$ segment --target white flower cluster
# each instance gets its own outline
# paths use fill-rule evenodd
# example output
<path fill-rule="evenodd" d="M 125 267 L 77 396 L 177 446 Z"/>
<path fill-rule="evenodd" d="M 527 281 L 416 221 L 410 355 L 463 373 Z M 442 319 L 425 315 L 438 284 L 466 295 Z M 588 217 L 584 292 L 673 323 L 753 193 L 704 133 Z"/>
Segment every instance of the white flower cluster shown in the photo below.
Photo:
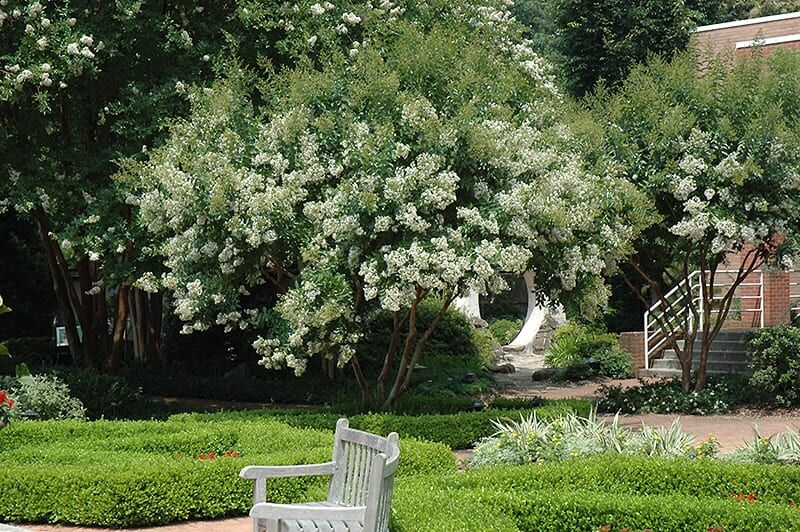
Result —
<path fill-rule="evenodd" d="M 552 127 L 559 100 L 546 66 L 527 44 L 495 43 L 505 65 L 528 75 L 517 76 L 537 97 L 527 106 L 507 106 L 505 102 L 483 105 L 462 117 L 434 93 L 411 89 L 381 96 L 379 106 L 371 99 L 316 102 L 287 103 L 260 121 L 236 87 L 223 85 L 203 96 L 188 94 L 195 108 L 189 120 L 177 124 L 167 145 L 151 152 L 142 169 L 142 191 L 128 202 L 139 205 L 141 220 L 154 237 L 168 273 L 158 279 L 148 273 L 137 282 L 142 288 L 160 285 L 174 291 L 175 310 L 190 333 L 216 323 L 229 329 L 270 326 L 253 345 L 265 367 L 290 367 L 301 374 L 313 354 L 333 358 L 341 367 L 353 357 L 367 320 L 381 310 L 404 312 L 422 297 L 448 298 L 471 289 L 490 294 L 509 289 L 501 274 L 535 270 L 542 294 L 587 291 L 588 306 L 602 304 L 608 293 L 601 279 L 628 247 L 634 231 L 618 217 L 617 181 L 587 173 L 573 149 L 569 129 Z M 301 10 L 308 20 L 340 25 L 327 31 L 366 31 L 375 12 L 350 10 L 317 3 Z M 512 22 L 505 7 L 467 6 L 483 29 Z M 251 308 L 250 290 L 268 287 L 280 294 L 273 309 Z M 397 4 L 386 0 L 366 8 L 392 15 L 403 14 Z M 358 71 L 349 72 L 342 83 L 360 83 Z M 362 50 L 365 36 L 361 43 L 347 42 L 349 50 Z"/>
<path fill-rule="evenodd" d="M 45 89 L 55 86 L 62 89 L 67 88 L 66 77 L 80 72 L 85 61 L 94 60 L 96 53 L 104 48 L 104 42 L 95 43 L 91 35 L 75 35 L 73 28 L 77 22 L 74 18 L 52 20 L 46 16 L 45 8 L 41 2 L 19 2 L 17 7 L 6 0 L 0 6 L 0 30 L 8 21 L 18 23 L 22 27 L 25 38 L 16 43 L 15 55 L 9 55 L 4 58 L 6 63 L 0 71 L 0 84 L 9 86 L 19 93 L 29 87 Z M 68 40 L 63 42 L 66 33 Z"/>
<path fill-rule="evenodd" d="M 694 128 L 686 139 L 679 143 L 682 155 L 677 164 L 682 173 L 670 176 L 670 191 L 677 200 L 682 201 L 684 216 L 670 228 L 672 233 L 695 244 L 708 243 L 711 254 L 720 255 L 748 246 L 756 246 L 786 231 L 785 220 L 797 216 L 797 207 L 794 202 L 765 198 L 762 194 L 773 194 L 777 197 L 787 191 L 796 189 L 795 175 L 791 169 L 778 173 L 780 181 L 766 187 L 762 184 L 752 185 L 764 175 L 744 162 L 747 158 L 744 145 L 733 151 L 723 151 L 722 142 L 714 142 L 714 134 Z"/>

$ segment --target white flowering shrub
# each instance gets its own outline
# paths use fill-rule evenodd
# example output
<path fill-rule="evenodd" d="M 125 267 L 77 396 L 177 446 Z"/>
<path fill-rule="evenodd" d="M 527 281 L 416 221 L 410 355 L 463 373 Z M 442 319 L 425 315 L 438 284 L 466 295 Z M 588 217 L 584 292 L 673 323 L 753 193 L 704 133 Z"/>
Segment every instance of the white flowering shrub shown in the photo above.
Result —
<path fill-rule="evenodd" d="M 711 287 L 719 269 L 739 269 L 732 282 L 741 283 L 750 272 L 768 263 L 790 268 L 794 261 L 800 209 L 800 117 L 797 102 L 800 98 L 800 56 L 783 52 L 769 58 L 739 59 L 735 65 L 712 64 L 699 76 L 694 56 L 683 56 L 670 63 L 656 60 L 634 72 L 618 95 L 596 100 L 595 109 L 606 130 L 605 156 L 610 154 L 625 176 L 650 197 L 659 215 L 636 243 L 636 253 L 630 260 L 632 274 L 658 298 L 671 286 L 660 286 L 666 269 L 671 265 L 681 271 L 702 270 L 705 316 L 696 316 L 686 331 L 686 349 L 677 348 L 684 368 L 684 387 L 688 389 L 694 340 L 698 333 L 703 341 L 696 390 L 703 388 L 708 347 L 725 320 L 734 298 L 734 291 L 721 292 Z M 727 256 L 744 250 L 743 265 L 726 266 Z M 645 305 L 650 306 L 649 294 L 639 293 Z"/>
<path fill-rule="evenodd" d="M 119 159 L 143 156 L 164 137 L 164 121 L 187 111 L 186 86 L 209 83 L 218 67 L 225 64 L 231 50 L 255 63 L 285 64 L 297 56 L 294 46 L 276 44 L 287 36 L 249 26 L 248 2 L 162 2 L 122 0 L 116 2 L 29 0 L 0 0 L 0 154 L 0 213 L 9 211 L 37 226 L 51 273 L 74 361 L 93 368 L 105 363 L 112 372 L 119 364 L 128 318 L 137 332 L 133 347 L 139 360 L 158 346 L 161 309 L 160 294 L 148 294 L 130 284 L 144 272 L 158 267 L 139 228 L 131 224 L 133 207 L 124 184 L 111 181 Z M 268 20 L 278 20 L 285 7 L 273 3 L 260 9 Z M 71 271 L 80 273 L 77 287 L 72 281 Z M 108 323 L 114 323 L 113 339 L 109 338 Z"/>
<path fill-rule="evenodd" d="M 446 2 L 415 5 L 385 2 L 381 4 L 302 3 L 284 25 L 309 36 L 306 45 L 326 51 L 270 79 L 266 91 L 253 95 L 258 80 L 240 73 L 208 90 L 191 91 L 192 115 L 173 125 L 169 141 L 141 165 L 131 167 L 126 179 L 137 179 L 140 220 L 152 236 L 168 270 L 161 276 L 147 274 L 137 282 L 142 286 L 174 290 L 175 310 L 189 333 L 218 323 L 230 330 L 254 328 L 261 334 L 253 345 L 267 368 L 291 367 L 300 375 L 313 355 L 321 355 L 342 367 L 351 362 L 365 397 L 371 392 L 368 378 L 377 373 L 377 393 L 388 407 L 407 387 L 437 319 L 426 330 L 417 330 L 416 312 L 421 300 L 436 299 L 443 315 L 455 297 L 469 289 L 491 294 L 508 288 L 500 273 L 534 270 L 541 295 L 556 299 L 579 298 L 588 312 L 608 297 L 603 281 L 639 230 L 637 195 L 623 182 L 587 171 L 562 120 L 562 102 L 545 65 L 527 45 L 503 3 L 454 4 Z M 382 367 L 365 369 L 354 353 L 379 310 L 394 313 L 396 329 Z"/>

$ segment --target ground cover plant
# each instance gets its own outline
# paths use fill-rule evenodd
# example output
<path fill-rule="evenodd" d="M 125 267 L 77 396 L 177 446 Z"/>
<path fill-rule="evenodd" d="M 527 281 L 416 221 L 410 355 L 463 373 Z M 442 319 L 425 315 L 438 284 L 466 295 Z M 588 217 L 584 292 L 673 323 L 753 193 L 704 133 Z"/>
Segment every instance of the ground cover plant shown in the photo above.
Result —
<path fill-rule="evenodd" d="M 711 376 L 703 390 L 699 391 L 684 392 L 681 382 L 676 379 L 652 381 L 640 381 L 638 386 L 626 388 L 619 386 L 601 386 L 600 391 L 600 398 L 597 403 L 597 409 L 603 412 L 641 413 L 709 415 L 725 413 L 740 406 L 758 404 L 758 390 L 749 383 L 747 378 L 742 376 Z"/>
<path fill-rule="evenodd" d="M 644 425 L 638 430 L 619 426 L 619 415 L 609 422 L 597 420 L 595 411 L 591 411 L 587 417 L 572 413 L 552 419 L 540 419 L 535 413 L 515 419 L 499 420 L 493 422 L 497 431 L 490 437 L 482 439 L 469 459 L 469 464 L 475 467 L 502 464 L 521 464 L 552 461 L 560 461 L 595 455 L 610 454 L 623 454 L 659 457 L 682 457 L 701 460 L 715 457 L 719 446 L 713 435 L 708 440 L 696 443 L 693 436 L 683 431 L 678 420 L 674 421 L 670 427 L 652 428 Z"/>

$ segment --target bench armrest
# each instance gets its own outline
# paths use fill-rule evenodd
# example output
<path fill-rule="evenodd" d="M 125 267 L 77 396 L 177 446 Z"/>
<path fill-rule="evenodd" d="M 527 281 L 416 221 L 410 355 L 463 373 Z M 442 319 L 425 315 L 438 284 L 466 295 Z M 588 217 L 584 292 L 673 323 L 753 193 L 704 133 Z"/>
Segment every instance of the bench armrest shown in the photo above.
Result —
<path fill-rule="evenodd" d="M 243 468 L 239 474 L 241 478 L 255 480 L 254 485 L 253 498 L 254 504 L 262 503 L 266 501 L 266 478 L 290 477 L 324 475 L 332 475 L 335 468 L 335 462 L 325 462 L 327 463 L 317 464 L 282 466 L 248 466 Z"/>
<path fill-rule="evenodd" d="M 251 508 L 249 515 L 254 518 L 262 518 L 279 520 L 284 519 L 309 520 L 346 521 L 363 521 L 365 516 L 366 506 L 348 507 L 328 507 L 304 505 L 286 505 L 262 502 L 255 505 Z"/>
<path fill-rule="evenodd" d="M 282 466 L 248 466 L 243 468 L 240 472 L 240 477 L 246 479 L 254 479 L 303 476 L 324 475 L 330 475 L 334 473 L 335 462 L 327 462 L 320 464 Z"/>

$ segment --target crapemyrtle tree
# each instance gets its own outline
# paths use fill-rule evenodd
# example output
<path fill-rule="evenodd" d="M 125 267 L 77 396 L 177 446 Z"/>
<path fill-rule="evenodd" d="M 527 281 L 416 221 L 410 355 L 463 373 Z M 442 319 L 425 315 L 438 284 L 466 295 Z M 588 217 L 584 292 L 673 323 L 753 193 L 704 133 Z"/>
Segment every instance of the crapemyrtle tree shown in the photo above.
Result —
<path fill-rule="evenodd" d="M 174 291 L 175 309 L 187 333 L 219 324 L 231 329 L 255 329 L 259 336 L 253 345 L 266 368 L 289 367 L 301 375 L 312 357 L 319 356 L 340 367 L 351 365 L 365 400 L 389 408 L 409 386 L 427 341 L 454 299 L 469 289 L 491 294 L 508 288 L 500 273 L 535 271 L 537 293 L 552 300 L 579 301 L 586 313 L 602 304 L 608 295 L 603 278 L 628 251 L 647 213 L 647 203 L 625 181 L 589 171 L 573 147 L 574 138 L 563 117 L 564 99 L 554 86 L 547 64 L 531 50 L 503 2 L 457 3 L 435 1 L 416 5 L 299 2 L 295 16 L 285 21 L 301 37 L 309 58 L 284 71 L 235 69 L 226 81 L 191 92 L 192 114 L 172 126 L 170 139 L 144 162 L 131 164 L 119 178 L 136 191 L 140 219 L 164 261 L 165 272 L 144 274 L 138 282 Z M 356 347 L 382 311 L 393 315 L 392 341 L 372 372 L 360 361 Z M 438 313 L 426 329 L 418 329 L 417 311 L 423 301 L 437 301 Z"/>
<path fill-rule="evenodd" d="M 680 324 L 680 335 L 670 338 L 682 365 L 683 388 L 689 390 L 695 340 L 700 340 L 699 363 L 694 389 L 704 388 L 709 346 L 729 315 L 738 288 L 753 271 L 767 264 L 788 268 L 793 265 L 800 212 L 800 107 L 800 55 L 782 52 L 771 57 L 740 58 L 733 66 L 715 62 L 699 73 L 693 55 L 683 55 L 670 62 L 656 59 L 634 71 L 616 96 L 600 95 L 592 102 L 599 122 L 605 125 L 605 141 L 596 152 L 613 159 L 625 177 L 651 198 L 658 215 L 635 243 L 636 252 L 621 271 L 638 274 L 642 284 L 628 277 L 629 284 L 647 307 L 653 301 L 664 301 L 664 287 L 656 274 L 665 264 L 676 264 L 684 279 L 695 269 L 700 269 L 701 316 L 696 305 L 689 306 L 694 318 Z M 731 253 L 742 253 L 743 260 L 723 293 L 714 288 Z M 662 250 L 659 257 L 652 256 L 651 249 Z M 680 337 L 686 340 L 682 347 L 675 341 Z M 686 292 L 687 301 L 696 296 Z M 650 290 L 652 300 L 643 288 Z"/>
<path fill-rule="evenodd" d="M 274 45 L 292 31 L 281 22 L 292 9 L 289 4 L 237 1 L 208 2 L 132 0 L 109 2 L 86 1 L 0 0 L 0 163 L 0 210 L 11 210 L 20 219 L 36 226 L 51 275 L 55 296 L 75 363 L 115 371 L 120 365 L 127 323 L 131 321 L 136 358 L 158 357 L 163 293 L 149 293 L 131 283 L 144 271 L 154 270 L 145 236 L 132 221 L 135 208 L 129 203 L 128 192 L 111 180 L 121 158 L 142 157 L 163 139 L 165 121 L 188 111 L 187 86 L 209 83 L 232 49 L 246 63 L 279 66 L 296 60 L 293 50 Z"/>

